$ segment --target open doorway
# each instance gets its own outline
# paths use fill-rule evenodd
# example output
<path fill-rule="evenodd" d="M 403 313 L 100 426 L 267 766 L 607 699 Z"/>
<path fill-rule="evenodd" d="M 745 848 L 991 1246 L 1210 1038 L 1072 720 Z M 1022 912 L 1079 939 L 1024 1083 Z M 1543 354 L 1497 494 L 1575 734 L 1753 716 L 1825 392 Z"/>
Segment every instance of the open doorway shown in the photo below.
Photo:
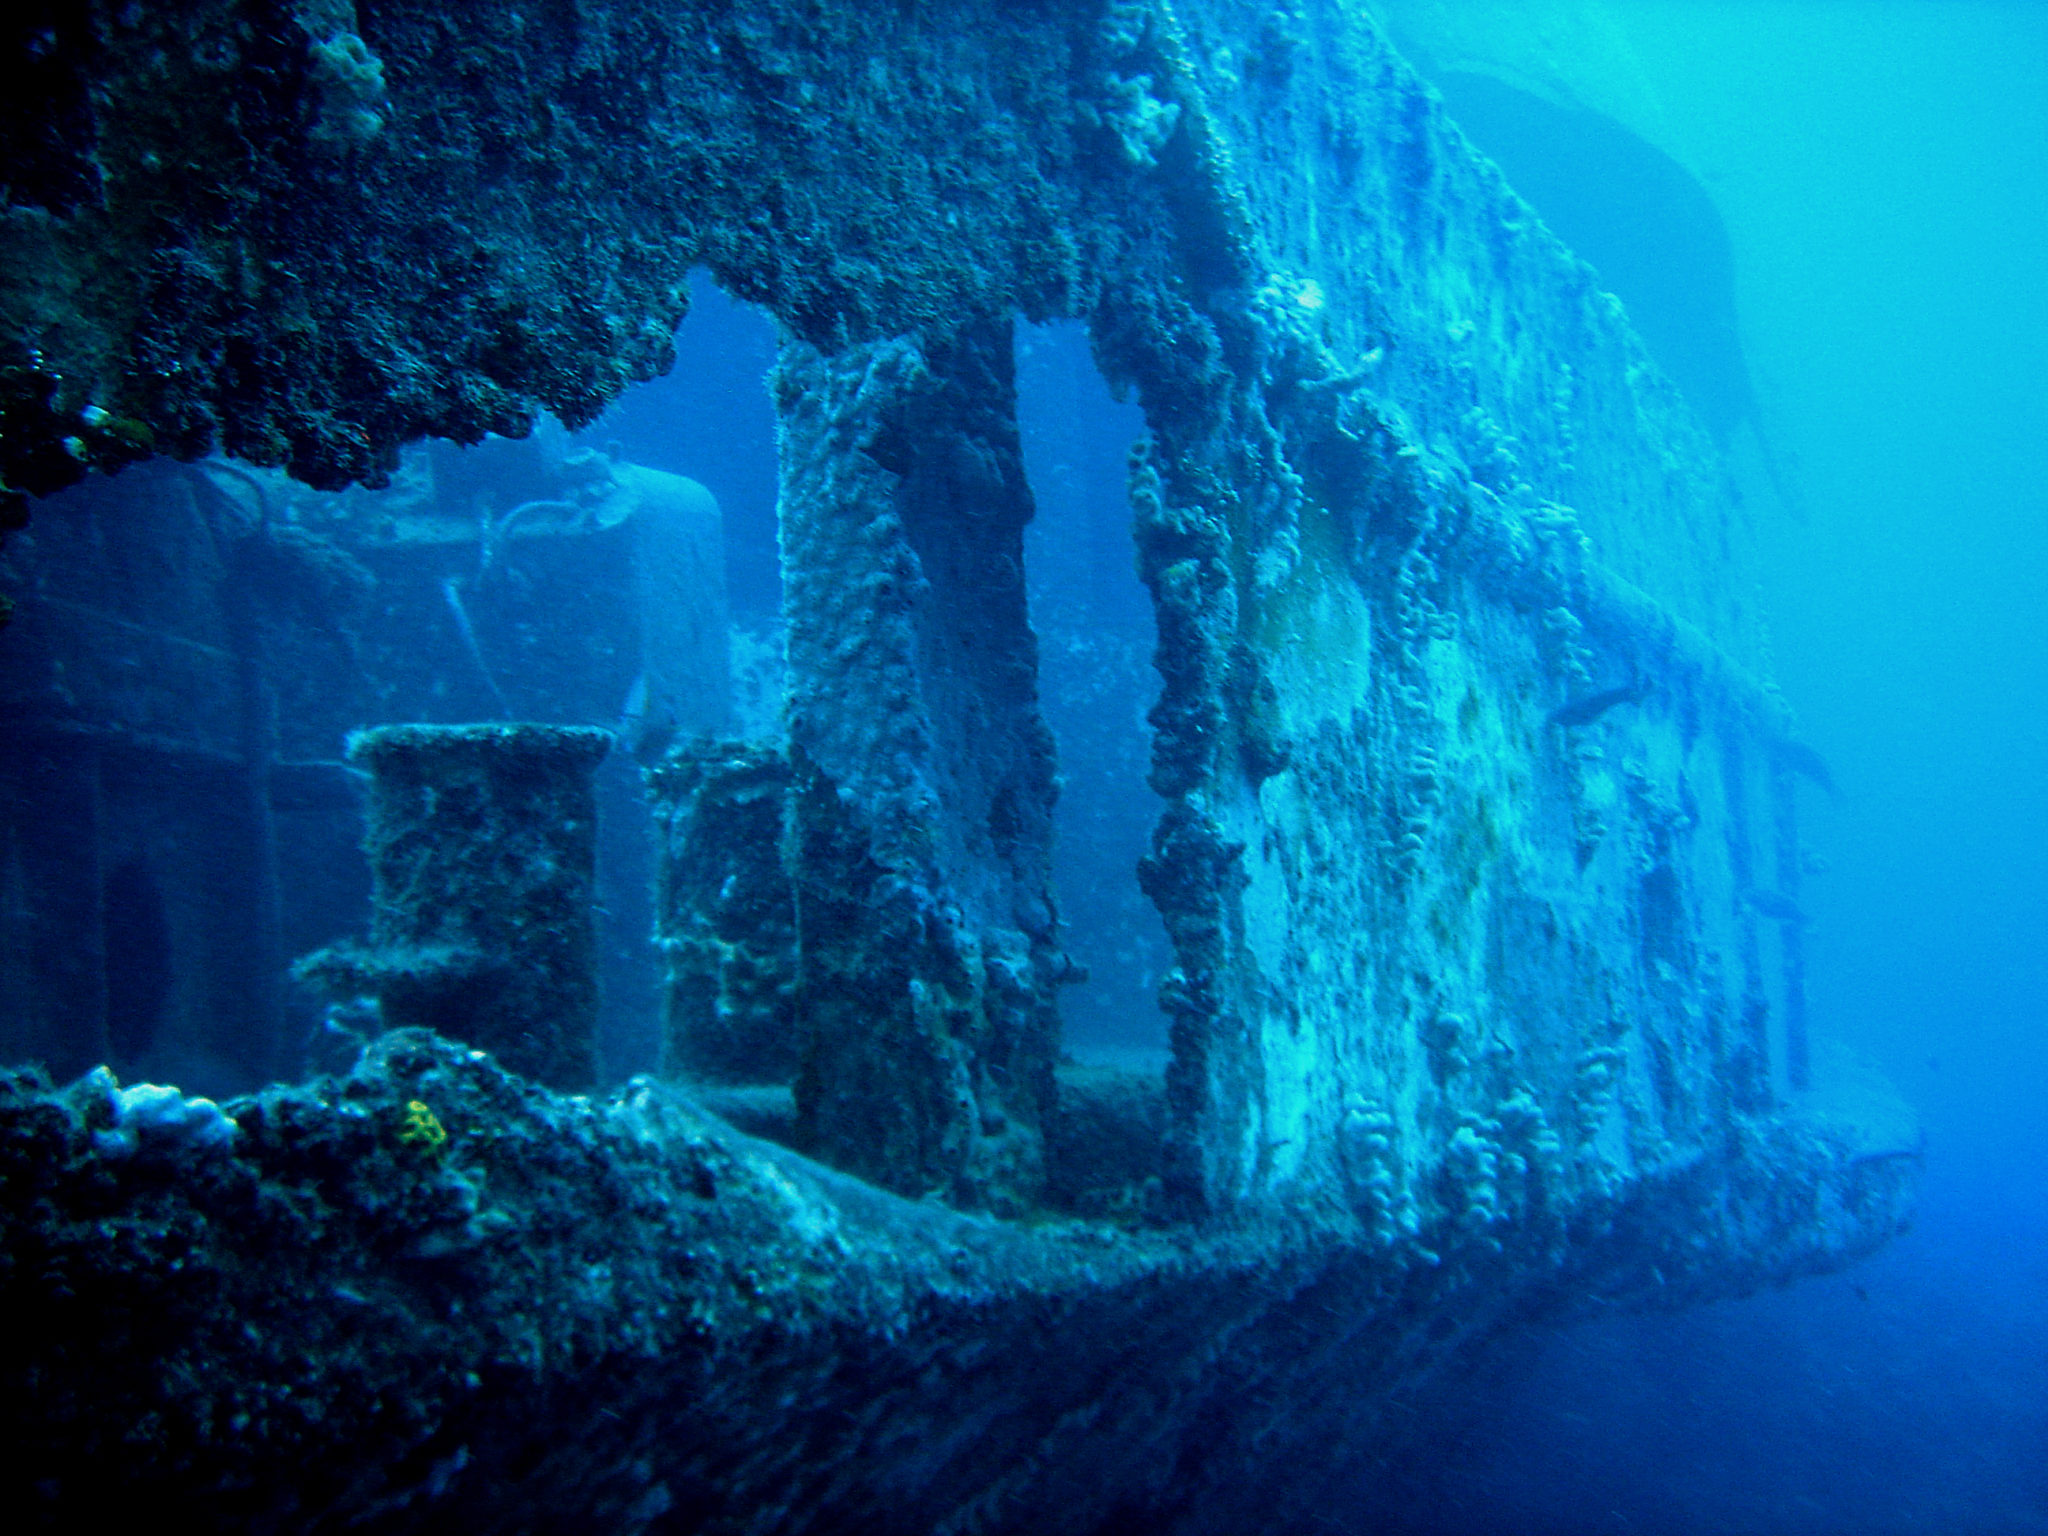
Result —
<path fill-rule="evenodd" d="M 1145 716 L 1159 694 L 1159 678 L 1151 663 L 1157 637 L 1151 601 L 1137 574 L 1126 480 L 1128 452 L 1146 433 L 1142 412 L 1134 402 L 1116 400 L 1094 365 L 1081 324 L 1019 327 L 1017 346 L 1018 415 L 1027 474 L 1037 511 L 1026 533 L 1026 573 L 1032 623 L 1038 636 L 1041 709 L 1056 738 L 1062 785 L 1055 818 L 1054 877 L 1064 920 L 1063 942 L 1088 979 L 1064 989 L 1061 1001 L 1065 1050 L 1079 1060 L 1107 1065 L 1162 1066 L 1167 1052 L 1167 1021 L 1157 1002 L 1158 985 L 1172 958 L 1160 916 L 1139 887 L 1136 871 L 1163 805 L 1145 783 L 1152 735 Z"/>

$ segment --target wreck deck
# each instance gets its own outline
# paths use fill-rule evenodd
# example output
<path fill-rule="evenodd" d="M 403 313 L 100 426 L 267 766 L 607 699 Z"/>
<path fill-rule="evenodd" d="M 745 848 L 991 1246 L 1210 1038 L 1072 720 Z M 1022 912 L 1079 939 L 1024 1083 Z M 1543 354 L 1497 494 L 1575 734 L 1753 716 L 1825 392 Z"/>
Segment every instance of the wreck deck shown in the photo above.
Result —
<path fill-rule="evenodd" d="M 1906 1221 L 1917 1167 L 1911 1129 L 1879 1094 L 1850 1114 L 1805 1042 L 1796 746 L 1753 609 L 1748 529 L 1709 440 L 1593 278 L 1465 143 L 1434 97 L 1348 4 L 748 5 L 257 7 L 197 0 L 59 39 L 49 142 L 0 216 L 0 474 L 13 505 L 142 456 L 223 451 L 324 486 L 380 482 L 408 439 L 523 431 L 542 409 L 579 424 L 664 363 L 693 267 L 776 317 L 789 738 L 668 767 L 672 850 L 736 772 L 772 797 L 754 849 L 794 1001 L 786 1147 L 745 1135 L 679 1085 L 643 1080 L 593 1101 L 584 1043 L 559 1041 L 511 1076 L 454 1013 L 382 1037 L 352 1072 L 203 1108 L 18 1074 L 0 1100 L 7 1449 L 46 1519 L 201 1500 L 222 1528 L 1237 1532 L 1315 1513 L 1399 1443 L 1406 1398 L 1509 1328 L 1615 1306 L 1676 1306 L 1842 1266 Z M 1055 1001 L 1065 965 L 1050 853 L 1057 764 L 1036 695 L 1011 332 L 1016 317 L 1084 321 L 1102 374 L 1145 412 L 1128 488 L 1162 675 L 1149 782 L 1167 805 L 1140 876 L 1172 939 L 1170 1065 L 1150 1087 L 1062 1072 Z M 448 854 L 432 896 L 380 892 L 380 924 L 491 905 L 493 869 L 423 812 L 405 831 Z M 715 914 L 683 884 L 664 920 L 681 964 L 713 965 Z M 570 909 L 539 920 L 570 968 L 521 994 L 587 1000 Z"/>

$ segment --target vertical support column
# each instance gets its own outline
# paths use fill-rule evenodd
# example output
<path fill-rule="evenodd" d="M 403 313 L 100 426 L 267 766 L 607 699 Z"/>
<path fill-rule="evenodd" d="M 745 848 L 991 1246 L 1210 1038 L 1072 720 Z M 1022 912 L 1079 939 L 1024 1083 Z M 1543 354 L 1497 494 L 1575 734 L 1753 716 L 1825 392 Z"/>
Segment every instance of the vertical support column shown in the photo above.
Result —
<path fill-rule="evenodd" d="M 1141 886 L 1160 912 L 1174 946 L 1176 965 L 1161 986 L 1160 1003 L 1170 1020 L 1172 1055 L 1167 1074 L 1168 1120 L 1162 1176 L 1169 1207 L 1183 1216 L 1229 1207 L 1248 1195 L 1255 1178 L 1264 1107 L 1256 1036 L 1242 1013 L 1244 846 L 1227 833 L 1216 810 L 1234 799 L 1241 783 L 1228 700 L 1238 594 L 1230 560 L 1232 533 L 1224 516 L 1173 497 L 1158 454 L 1146 446 L 1132 455 L 1130 486 L 1142 578 L 1153 596 L 1159 639 L 1154 661 L 1163 681 L 1160 697 L 1148 717 L 1155 730 L 1148 783 L 1168 803 L 1138 870 Z"/>
<path fill-rule="evenodd" d="M 791 1084 L 797 1075 L 795 924 L 792 893 L 783 858 L 782 833 L 790 776 L 787 759 L 768 745 L 740 742 L 703 742 L 677 749 L 647 775 L 659 843 L 654 926 L 665 970 L 661 1070 L 667 1075 L 731 1084 Z"/>
<path fill-rule="evenodd" d="M 591 905 L 595 850 L 594 770 L 612 742 L 602 729 L 524 725 L 396 725 L 358 733 L 349 740 L 349 759 L 372 773 L 365 844 L 374 882 L 371 948 L 363 952 L 328 951 L 311 965 L 315 974 L 351 967 L 362 988 L 377 995 L 387 1027 L 424 1026 L 490 1051 L 508 1068 L 569 1091 L 587 1088 L 595 1081 L 594 1036 L 598 998 Z"/>
<path fill-rule="evenodd" d="M 800 343 L 786 347 L 773 384 L 781 425 L 781 511 L 790 680 L 791 852 L 799 942 L 798 1008 L 805 1052 L 796 1092 L 800 1122 L 816 1154 L 901 1191 L 1007 1212 L 1034 1202 L 1044 1181 L 1044 1128 L 1053 1107 L 1054 985 L 1063 972 L 1049 880 L 1054 751 L 1036 700 L 1036 642 L 1027 622 L 1021 535 L 1032 510 L 1018 445 L 1009 323 L 992 320 L 925 349 L 904 340 L 848 348 L 830 358 Z"/>

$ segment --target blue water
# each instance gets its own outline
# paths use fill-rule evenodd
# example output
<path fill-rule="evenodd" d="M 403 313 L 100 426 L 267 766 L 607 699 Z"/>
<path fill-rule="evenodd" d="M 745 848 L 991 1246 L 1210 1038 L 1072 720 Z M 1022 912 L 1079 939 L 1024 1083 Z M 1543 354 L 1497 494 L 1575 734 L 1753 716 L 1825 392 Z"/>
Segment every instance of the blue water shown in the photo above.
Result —
<path fill-rule="evenodd" d="M 1844 790 L 1838 803 L 1811 796 L 1807 836 L 1832 866 L 1806 886 L 1815 1033 L 1867 1056 L 1918 1106 L 1931 1146 L 1918 1227 L 1889 1251 L 1849 1273 L 1680 1316 L 1619 1319 L 1529 1339 L 1462 1392 L 1439 1436 L 1399 1470 L 1400 1496 L 1350 1528 L 1423 1532 L 2048 1532 L 2048 353 L 2048 4 L 1651 3 L 1586 12 L 1622 40 L 1647 135 L 1699 177 L 1725 221 L 1755 414 L 1739 434 L 1767 543 L 1765 581 L 1781 685 Z M 727 508 L 735 608 L 743 623 L 774 612 L 772 431 L 757 383 L 772 351 L 765 324 L 707 291 L 682 336 L 685 365 L 601 424 L 637 457 L 706 478 Z M 1026 446 L 1046 519 L 1089 515 L 1060 499 L 1063 464 L 1096 486 L 1119 460 L 1131 423 L 1091 402 L 1096 434 L 1034 425 L 1033 381 L 1063 364 L 1057 336 L 1024 346 Z M 1054 572 L 1052 600 L 1123 605 L 1134 588 L 1087 595 Z M 1755 466 L 1764 453 L 1778 464 L 1784 506 Z M 1125 949 L 1151 964 L 1157 940 L 1133 930 Z"/>

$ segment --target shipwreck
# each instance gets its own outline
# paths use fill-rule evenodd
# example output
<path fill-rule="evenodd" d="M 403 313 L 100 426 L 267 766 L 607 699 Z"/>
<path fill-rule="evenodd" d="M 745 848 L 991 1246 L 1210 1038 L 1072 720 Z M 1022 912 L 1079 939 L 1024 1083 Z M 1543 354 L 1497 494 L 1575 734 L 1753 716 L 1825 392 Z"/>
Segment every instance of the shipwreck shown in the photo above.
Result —
<path fill-rule="evenodd" d="M 187 0 L 78 8 L 11 36 L 30 86 L 0 110 L 0 466 L 5 904 L 0 1139 L 0 1439 L 24 1520 L 196 1510 L 223 1531 L 1246 1532 L 1354 1516 L 1423 1393 L 1511 1330 L 1614 1308 L 1682 1306 L 1845 1266 L 1901 1230 L 1917 1176 L 1911 1118 L 1807 1044 L 1798 805 L 1811 788 L 1751 596 L 1752 534 L 1711 439 L 1589 269 L 1551 235 L 1356 7 L 1333 0 L 1043 0 L 1010 6 L 618 0 Z M 1125 494 L 1158 642 L 1147 783 L 1163 807 L 1137 877 L 1171 940 L 1163 1071 L 1066 1061 L 1058 999 L 1075 972 L 1052 856 L 1059 761 L 1038 697 L 1014 356 L 1020 322 L 1078 325 L 1103 379 L 1144 414 Z M 733 728 L 709 509 L 686 481 L 600 456 L 555 461 L 551 489 L 450 531 L 404 494 L 408 443 L 527 437 L 544 413 L 577 428 L 667 365 L 694 271 L 773 318 L 785 687 L 776 735 Z M 611 610 L 561 603 L 535 647 L 599 674 L 629 648 L 674 726 L 644 773 L 657 829 L 647 950 L 664 999 L 661 1069 L 612 1085 L 600 1078 L 593 872 L 608 735 L 509 693 L 490 645 L 494 581 L 542 548 L 631 592 Z M 148 983 L 199 933 L 222 960 L 179 995 L 191 1029 L 267 1083 L 215 1101 L 134 1078 Z M 372 919 L 358 938 L 300 951 L 292 908 L 357 837 L 361 801 Z M 365 1022 L 356 1048 L 306 1074 L 277 1024 L 291 963 Z M 465 641 L 467 719 L 438 718 L 399 685 L 410 613 Z M 353 530 L 290 517 L 271 475 L 398 496 Z M 237 917 L 184 911 L 208 860 L 231 859 Z M 354 651 L 317 618 L 353 602 Z"/>

